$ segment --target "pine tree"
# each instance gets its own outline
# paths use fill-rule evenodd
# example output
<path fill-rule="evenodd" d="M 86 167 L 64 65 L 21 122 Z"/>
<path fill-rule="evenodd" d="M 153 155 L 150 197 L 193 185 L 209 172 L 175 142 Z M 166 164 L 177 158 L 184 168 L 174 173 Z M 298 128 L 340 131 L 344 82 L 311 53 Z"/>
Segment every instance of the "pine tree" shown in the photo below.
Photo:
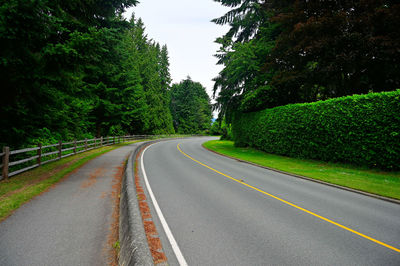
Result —
<path fill-rule="evenodd" d="M 174 122 L 175 131 L 181 134 L 189 134 L 202 133 L 205 131 L 210 129 L 211 125 L 211 106 L 209 97 L 204 87 L 200 83 L 192 81 L 190 77 L 177 84 L 173 84 L 171 91 L 171 111 Z"/>

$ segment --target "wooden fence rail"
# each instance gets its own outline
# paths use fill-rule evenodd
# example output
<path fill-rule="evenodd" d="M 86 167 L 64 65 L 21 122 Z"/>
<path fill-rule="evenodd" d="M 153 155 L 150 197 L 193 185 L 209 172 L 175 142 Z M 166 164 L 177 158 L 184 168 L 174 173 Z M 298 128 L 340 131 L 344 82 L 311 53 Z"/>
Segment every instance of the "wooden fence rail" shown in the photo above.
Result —
<path fill-rule="evenodd" d="M 59 141 L 58 143 L 44 146 L 39 142 L 37 147 L 28 148 L 10 151 L 10 147 L 4 147 L 0 155 L 1 160 L 0 163 L 1 173 L 0 180 L 5 179 L 47 163 L 55 161 L 75 154 L 102 147 L 134 140 L 146 139 L 150 139 L 168 136 L 169 135 L 131 135 L 127 136 L 121 136 L 103 137 L 91 139 L 77 140 L 66 142 Z M 19 165 L 23 165 L 16 169 L 9 173 L 10 167 L 14 167 Z M 12 161 L 9 157 L 13 157 L 19 153 L 18 159 Z M 20 155 L 24 153 L 24 156 Z"/>

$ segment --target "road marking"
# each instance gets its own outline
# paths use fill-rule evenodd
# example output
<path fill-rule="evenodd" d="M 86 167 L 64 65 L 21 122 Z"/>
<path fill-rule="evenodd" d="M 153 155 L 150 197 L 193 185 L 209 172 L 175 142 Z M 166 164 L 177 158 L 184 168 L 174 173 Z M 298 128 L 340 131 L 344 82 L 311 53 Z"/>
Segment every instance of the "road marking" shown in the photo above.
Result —
<path fill-rule="evenodd" d="M 247 184 L 240 180 L 232 177 L 217 170 L 193 158 L 181 150 L 180 146 L 181 142 L 177 146 L 178 150 L 184 155 L 192 160 L 205 167 L 236 182 L 253 189 L 275 199 L 309 214 L 327 222 L 346 230 L 351 232 L 355 234 L 385 247 L 400 253 L 400 249 L 394 247 L 385 243 L 363 234 L 359 232 L 326 218 L 310 211 L 294 204 L 278 197 L 264 191 L 248 184 Z"/>
<path fill-rule="evenodd" d="M 150 186 L 145 169 L 143 159 L 144 154 L 150 145 L 143 150 L 143 151 L 141 155 L 141 166 L 146 186 L 158 216 L 169 241 L 175 254 L 178 261 L 181 266 L 186 266 L 188 265 L 173 235 L 164 217 Z"/>

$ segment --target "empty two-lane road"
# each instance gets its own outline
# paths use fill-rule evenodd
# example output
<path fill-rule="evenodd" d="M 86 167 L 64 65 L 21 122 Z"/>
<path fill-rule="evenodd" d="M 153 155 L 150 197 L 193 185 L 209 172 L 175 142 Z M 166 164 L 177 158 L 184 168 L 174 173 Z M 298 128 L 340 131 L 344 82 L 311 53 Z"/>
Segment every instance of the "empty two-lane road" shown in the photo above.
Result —
<path fill-rule="evenodd" d="M 148 147 L 143 154 L 143 166 L 151 188 L 174 238 L 184 258 L 189 265 L 400 265 L 400 205 L 376 199 L 271 171 L 217 155 L 202 148 L 201 144 L 211 138 L 193 138 L 181 140 L 174 140 L 157 143 Z M 159 220 L 155 219 L 165 252 L 171 265 L 179 263 Z M 157 217 L 156 211 L 152 210 L 153 217 Z M 143 168 L 141 174 L 143 179 Z"/>

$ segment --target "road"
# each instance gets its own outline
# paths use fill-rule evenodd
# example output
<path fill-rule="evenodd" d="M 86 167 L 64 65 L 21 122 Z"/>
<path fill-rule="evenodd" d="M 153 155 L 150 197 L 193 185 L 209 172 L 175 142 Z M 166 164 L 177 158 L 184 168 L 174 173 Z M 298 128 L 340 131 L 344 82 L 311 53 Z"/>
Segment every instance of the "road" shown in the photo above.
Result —
<path fill-rule="evenodd" d="M 149 184 L 181 253 L 188 265 L 400 265 L 400 205 L 286 175 L 247 164 L 215 154 L 202 148 L 201 144 L 211 138 L 193 138 L 189 139 L 165 141 L 149 146 L 143 155 L 144 168 Z M 154 218 L 166 254 L 170 265 L 177 265 L 176 248 L 171 245 L 159 219 Z M 159 217 L 152 206 L 153 217 Z"/>
<path fill-rule="evenodd" d="M 117 149 L 102 155 L 90 161 L 47 192 L 35 198 L 20 208 L 11 216 L 0 224 L 0 265 L 4 266 L 13 265 L 19 266 L 28 265 L 107 265 L 110 260 L 110 248 L 113 243 L 109 243 L 110 231 L 113 221 L 113 200 L 112 195 L 115 178 L 122 174 L 123 165 L 127 157 L 137 144 L 132 144 Z"/>

